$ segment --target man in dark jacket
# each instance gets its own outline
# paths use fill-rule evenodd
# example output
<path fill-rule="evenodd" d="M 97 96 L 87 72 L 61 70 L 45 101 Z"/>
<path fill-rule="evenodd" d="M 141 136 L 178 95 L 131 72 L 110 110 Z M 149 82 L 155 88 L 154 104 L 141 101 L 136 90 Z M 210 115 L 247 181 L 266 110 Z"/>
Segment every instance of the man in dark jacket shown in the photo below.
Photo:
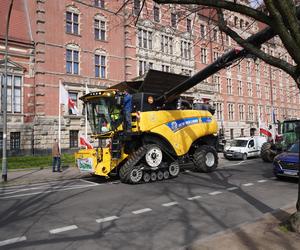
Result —
<path fill-rule="evenodd" d="M 125 127 L 128 133 L 129 132 L 131 131 L 131 125 L 132 119 L 131 121 L 132 104 L 132 95 L 130 95 L 126 90 L 124 93 L 124 103 L 123 110 L 125 118 Z"/>

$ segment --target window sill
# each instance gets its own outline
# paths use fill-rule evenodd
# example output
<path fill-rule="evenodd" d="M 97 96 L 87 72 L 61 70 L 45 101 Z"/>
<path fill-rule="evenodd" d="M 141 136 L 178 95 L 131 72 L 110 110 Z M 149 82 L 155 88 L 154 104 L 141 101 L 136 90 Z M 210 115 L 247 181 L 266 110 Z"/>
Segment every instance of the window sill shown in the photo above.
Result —
<path fill-rule="evenodd" d="M 66 72 L 66 75 L 71 76 L 79 76 L 81 74 L 77 73 L 79 74 L 70 73 Z"/>
<path fill-rule="evenodd" d="M 100 42 L 108 43 L 108 40 L 104 40 L 95 38 L 95 41 Z"/>
<path fill-rule="evenodd" d="M 66 32 L 67 35 L 77 36 L 78 37 L 83 37 L 79 34 L 78 34 Z"/>

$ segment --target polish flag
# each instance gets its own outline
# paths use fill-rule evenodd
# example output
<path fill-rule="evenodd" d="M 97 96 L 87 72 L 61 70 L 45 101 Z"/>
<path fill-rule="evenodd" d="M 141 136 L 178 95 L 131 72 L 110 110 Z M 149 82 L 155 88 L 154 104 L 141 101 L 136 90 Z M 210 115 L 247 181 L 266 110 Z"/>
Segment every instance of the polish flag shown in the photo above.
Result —
<path fill-rule="evenodd" d="M 80 115 L 79 114 L 79 112 L 76 106 L 74 101 L 70 98 L 68 93 L 62 84 L 60 84 L 60 104 L 64 104 L 66 106 L 70 109 L 71 109 L 72 114 Z"/>
<path fill-rule="evenodd" d="M 74 101 L 72 100 L 68 97 L 68 108 L 71 110 L 72 114 L 79 115 L 79 111 L 76 106 Z"/>
<path fill-rule="evenodd" d="M 272 137 L 272 134 L 270 130 L 262 123 L 261 122 L 259 130 L 260 134 L 264 135 L 268 137 Z"/>
<path fill-rule="evenodd" d="M 80 145 L 83 146 L 84 146 L 88 149 L 93 149 L 93 144 L 92 146 L 84 136 L 80 136 Z"/>

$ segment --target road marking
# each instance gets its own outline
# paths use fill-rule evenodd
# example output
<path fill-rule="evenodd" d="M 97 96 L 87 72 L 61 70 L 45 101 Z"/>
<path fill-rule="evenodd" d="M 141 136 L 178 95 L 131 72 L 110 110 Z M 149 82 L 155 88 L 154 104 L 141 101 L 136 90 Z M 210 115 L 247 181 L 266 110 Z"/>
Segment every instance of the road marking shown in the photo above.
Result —
<path fill-rule="evenodd" d="M 21 236 L 23 237 L 18 237 L 10 239 L 4 240 L 5 241 L 0 241 L 0 246 L 3 246 L 16 243 L 20 242 L 25 241 L 27 240 L 26 236 Z"/>
<path fill-rule="evenodd" d="M 195 196 L 187 198 L 189 200 L 194 200 L 202 198 L 201 196 Z"/>
<path fill-rule="evenodd" d="M 143 208 L 145 209 L 135 210 L 137 211 L 132 211 L 133 214 L 139 214 L 152 211 L 152 209 L 150 208 Z"/>
<path fill-rule="evenodd" d="M 170 203 L 166 203 L 162 204 L 162 206 L 167 207 L 171 206 L 176 205 L 179 203 L 177 202 L 168 202 Z"/>
<path fill-rule="evenodd" d="M 111 216 L 109 217 L 108 217 L 97 219 L 96 220 L 97 223 L 101 223 L 110 221 L 115 220 L 120 218 L 117 216 Z"/>
<path fill-rule="evenodd" d="M 51 235 L 52 234 L 56 234 L 67 231 L 78 229 L 79 228 L 75 225 L 69 225 L 71 226 L 67 226 L 59 228 L 53 229 L 49 231 Z"/>
<path fill-rule="evenodd" d="M 89 185 L 85 186 L 73 187 L 60 189 L 58 188 L 54 190 L 43 191 L 30 193 L 26 194 L 21 194 L 17 195 L 7 196 L 0 197 L 0 199 L 6 199 L 19 197 L 35 195 L 40 194 L 44 194 L 48 193 L 59 192 L 68 190 L 72 190 L 84 188 L 92 187 L 92 185 Z"/>
<path fill-rule="evenodd" d="M 237 187 L 231 187 L 226 189 L 226 190 L 230 191 L 237 190 L 239 188 Z"/>
<path fill-rule="evenodd" d="M 209 195 L 217 195 L 223 193 L 220 191 L 217 191 L 209 193 Z"/>
<path fill-rule="evenodd" d="M 266 180 L 262 179 L 264 180 L 259 180 L 256 182 L 263 183 L 268 181 Z"/>
<path fill-rule="evenodd" d="M 248 187 L 246 186 L 251 186 L 255 184 L 252 183 L 247 183 L 242 185 L 244 186 Z"/>
<path fill-rule="evenodd" d="M 80 179 L 80 181 L 87 183 L 94 186 L 102 185 L 104 184 L 101 184 L 90 181 L 82 179 Z"/>

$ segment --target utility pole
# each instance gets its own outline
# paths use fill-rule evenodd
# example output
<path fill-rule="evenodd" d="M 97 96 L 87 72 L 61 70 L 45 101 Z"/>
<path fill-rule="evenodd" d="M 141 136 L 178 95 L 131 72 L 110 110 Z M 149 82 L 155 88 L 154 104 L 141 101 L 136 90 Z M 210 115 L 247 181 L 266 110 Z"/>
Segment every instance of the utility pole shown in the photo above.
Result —
<path fill-rule="evenodd" d="M 7 181 L 7 81 L 8 77 L 7 73 L 8 69 L 7 70 L 8 54 L 8 44 L 9 26 L 10 18 L 14 0 L 11 0 L 9 7 L 7 18 L 6 26 L 5 43 L 5 71 L 4 82 L 2 91 L 2 100 L 3 120 L 3 143 L 2 164 L 2 178 L 6 183 Z"/>

